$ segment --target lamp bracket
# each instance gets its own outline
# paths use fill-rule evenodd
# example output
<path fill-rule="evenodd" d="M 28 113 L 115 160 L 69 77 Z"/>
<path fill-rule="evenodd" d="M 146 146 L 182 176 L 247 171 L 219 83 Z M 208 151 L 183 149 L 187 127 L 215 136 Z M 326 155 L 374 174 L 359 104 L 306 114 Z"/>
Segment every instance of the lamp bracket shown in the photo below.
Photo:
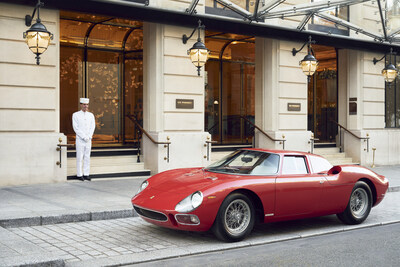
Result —
<path fill-rule="evenodd" d="M 382 58 L 378 59 L 374 57 L 373 60 L 373 64 L 376 65 L 376 63 L 384 59 L 386 55 L 385 54 Z"/>
<path fill-rule="evenodd" d="M 292 50 L 292 55 L 295 56 L 298 52 L 302 51 L 303 47 L 304 48 L 307 44 L 309 48 L 311 44 L 315 44 L 316 42 L 314 39 L 313 41 L 311 36 L 309 36 L 309 40 L 303 44 L 301 48 L 297 50 L 294 47 Z"/>
<path fill-rule="evenodd" d="M 383 58 L 378 59 L 374 57 L 373 60 L 373 64 L 376 65 L 376 63 L 382 60 L 386 57 L 386 54 L 381 57 Z M 394 50 L 391 48 L 390 49 L 389 55 L 391 56 L 392 55 L 397 55 L 397 53 L 392 51 Z"/>
<path fill-rule="evenodd" d="M 188 40 L 192 37 L 196 30 L 199 30 L 199 39 L 200 37 L 200 29 L 205 29 L 205 26 L 201 24 L 201 20 L 199 20 L 198 23 L 199 25 L 195 28 L 193 30 L 189 37 L 185 34 L 182 36 L 182 40 L 184 44 L 186 44 Z"/>
<path fill-rule="evenodd" d="M 41 0 L 38 0 L 38 2 L 35 6 L 35 7 L 31 16 L 30 15 L 26 15 L 25 18 L 25 25 L 29 27 L 30 26 L 31 26 L 32 21 L 36 12 L 36 10 L 38 11 L 37 22 L 41 22 L 39 15 L 39 11 L 40 7 L 43 7 L 44 5 L 45 4 L 39 1 Z"/>

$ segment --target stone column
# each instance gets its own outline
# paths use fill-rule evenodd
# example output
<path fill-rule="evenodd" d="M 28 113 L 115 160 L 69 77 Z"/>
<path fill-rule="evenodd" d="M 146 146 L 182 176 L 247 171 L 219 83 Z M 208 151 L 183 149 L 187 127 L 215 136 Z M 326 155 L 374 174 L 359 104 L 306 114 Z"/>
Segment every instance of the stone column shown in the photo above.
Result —
<path fill-rule="evenodd" d="M 366 137 L 371 135 L 369 129 L 383 128 L 384 116 L 384 91 L 381 86 L 384 85 L 383 78 L 378 74 L 380 66 L 385 64 L 374 65 L 372 61 L 373 55 L 365 52 L 350 50 L 339 50 L 339 123 L 346 128 L 359 137 Z M 342 130 L 342 148 L 346 155 L 352 157 L 354 162 L 358 162 L 363 165 L 372 160 L 372 139 L 370 139 L 369 149 L 367 146 L 367 142 L 359 139 Z M 354 107 L 350 111 L 350 105 Z M 338 145 L 340 145 L 338 136 Z"/>
<path fill-rule="evenodd" d="M 201 75 L 197 76 L 197 70 L 188 57 L 187 50 L 192 47 L 197 38 L 190 39 L 186 45 L 182 43 L 182 34 L 190 34 L 193 28 L 187 28 L 144 22 L 144 129 L 149 132 L 153 139 L 159 142 L 170 142 L 169 151 L 167 146 L 154 144 L 148 137 L 143 137 L 143 144 L 145 167 L 151 170 L 153 174 L 170 169 L 184 167 L 200 167 L 208 165 L 207 154 L 207 149 L 204 145 L 210 136 L 204 129 L 204 69 L 201 70 Z M 182 107 L 176 105 L 179 100 L 185 101 L 189 105 Z"/>
<path fill-rule="evenodd" d="M 274 139 L 286 139 L 285 149 L 291 150 L 310 151 L 310 146 L 308 142 L 311 136 L 311 132 L 307 131 L 307 79 L 299 67 L 298 63 L 305 55 L 304 51 L 293 56 L 291 52 L 293 47 L 299 48 L 301 44 L 262 38 L 256 38 L 256 125 L 261 128 Z M 272 141 L 256 130 L 256 147 L 276 149 L 282 149 L 283 145 L 279 142 Z M 290 111 L 287 106 L 293 103 L 301 109 L 297 111 Z"/>
<path fill-rule="evenodd" d="M 0 3 L 0 123 L 0 186 L 10 185 L 44 183 L 66 181 L 66 149 L 62 149 L 62 168 L 55 164 L 59 159 L 59 153 L 56 149 L 60 137 L 65 144 L 67 139 L 59 130 L 59 36 L 59 11 L 42 8 L 40 12 L 42 23 L 54 34 L 54 38 L 46 52 L 41 55 L 40 65 L 36 65 L 35 55 L 30 51 L 22 37 L 22 33 L 28 29 L 24 19 L 27 14 L 32 15 L 33 6 L 25 6 Z"/>

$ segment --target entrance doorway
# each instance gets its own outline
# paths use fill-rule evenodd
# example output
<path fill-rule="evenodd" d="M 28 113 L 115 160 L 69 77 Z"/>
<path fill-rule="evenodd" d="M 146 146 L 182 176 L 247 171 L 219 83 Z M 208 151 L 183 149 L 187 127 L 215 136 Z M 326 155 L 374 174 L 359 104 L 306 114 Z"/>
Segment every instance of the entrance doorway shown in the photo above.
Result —
<path fill-rule="evenodd" d="M 206 65 L 205 106 L 205 131 L 209 132 L 212 136 L 212 140 L 217 141 L 218 144 L 232 144 L 236 145 L 243 144 L 251 144 L 254 136 L 254 130 L 244 118 L 254 123 L 255 109 L 255 50 L 253 37 L 207 31 L 206 34 L 206 46 L 211 50 L 210 57 Z"/>
<path fill-rule="evenodd" d="M 143 41 L 142 22 L 90 14 L 61 11 L 60 18 L 60 131 L 67 135 L 68 143 L 75 143 L 75 134 L 72 127 L 72 114 L 79 109 L 79 97 L 90 97 L 89 110 L 94 114 L 96 121 L 96 129 L 93 138 L 93 146 L 99 146 L 122 145 L 127 143 L 136 142 L 138 138 L 135 126 L 125 115 L 130 114 L 135 115 L 139 122 L 141 122 L 143 97 Z"/>
<path fill-rule="evenodd" d="M 308 84 L 308 130 L 313 132 L 315 137 L 319 139 L 317 142 L 322 143 L 335 143 L 337 132 L 337 125 L 332 121 L 337 121 L 337 103 L 338 97 L 337 74 L 337 52 L 335 48 L 331 47 L 317 45 L 313 45 L 313 48 L 316 58 L 319 62 L 319 66 L 317 71 L 311 78 Z"/>

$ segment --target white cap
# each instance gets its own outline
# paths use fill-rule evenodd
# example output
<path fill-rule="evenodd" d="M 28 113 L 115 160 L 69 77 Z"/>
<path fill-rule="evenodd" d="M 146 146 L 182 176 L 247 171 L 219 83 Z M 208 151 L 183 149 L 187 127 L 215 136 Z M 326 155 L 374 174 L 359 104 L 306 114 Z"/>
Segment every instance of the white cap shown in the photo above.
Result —
<path fill-rule="evenodd" d="M 89 104 L 89 98 L 80 98 L 80 103 L 83 104 Z"/>

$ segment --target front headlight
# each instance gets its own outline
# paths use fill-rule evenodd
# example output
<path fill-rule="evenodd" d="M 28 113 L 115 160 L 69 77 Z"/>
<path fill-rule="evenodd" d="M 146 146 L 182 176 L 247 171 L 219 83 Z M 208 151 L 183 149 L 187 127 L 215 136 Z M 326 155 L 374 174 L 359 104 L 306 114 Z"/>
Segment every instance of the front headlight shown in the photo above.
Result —
<path fill-rule="evenodd" d="M 190 195 L 181 201 L 176 205 L 175 210 L 178 212 L 184 212 L 184 213 L 193 211 L 194 210 L 201 205 L 201 204 L 203 200 L 203 196 L 202 192 L 198 191 Z"/>
<path fill-rule="evenodd" d="M 143 191 L 148 185 L 149 184 L 147 180 L 143 182 L 139 188 L 136 194 L 136 195 Z"/>

